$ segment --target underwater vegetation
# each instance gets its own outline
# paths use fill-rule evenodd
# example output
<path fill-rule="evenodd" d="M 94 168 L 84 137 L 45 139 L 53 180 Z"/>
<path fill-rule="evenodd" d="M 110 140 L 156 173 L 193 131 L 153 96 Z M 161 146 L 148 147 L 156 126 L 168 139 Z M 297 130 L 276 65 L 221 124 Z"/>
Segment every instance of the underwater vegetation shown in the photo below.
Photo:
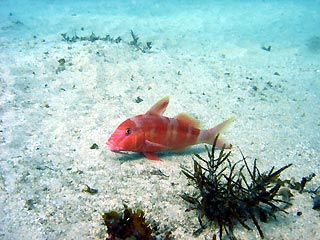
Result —
<path fill-rule="evenodd" d="M 264 46 L 261 47 L 261 49 L 269 52 L 271 51 L 271 46 L 269 45 L 268 47 Z"/>
<path fill-rule="evenodd" d="M 107 232 L 108 236 L 107 236 L 106 240 L 118 240 L 125 239 L 136 240 L 140 239 L 151 240 L 161 239 L 168 240 L 173 239 L 171 236 L 171 231 L 167 232 L 163 235 L 157 232 L 158 226 L 151 223 L 151 221 L 146 219 L 143 210 L 139 209 L 135 210 L 135 211 L 130 208 L 124 204 L 124 212 L 111 211 L 103 214 L 104 223 L 107 227 Z"/>
<path fill-rule="evenodd" d="M 284 181 L 288 184 L 288 185 L 290 189 L 293 189 L 299 191 L 299 193 L 301 193 L 303 192 L 307 182 L 310 182 L 316 175 L 313 173 L 308 176 L 304 177 L 303 176 L 300 182 L 295 181 L 293 177 L 291 180 Z M 315 191 L 317 191 L 316 189 Z"/>
<path fill-rule="evenodd" d="M 94 42 L 99 40 L 102 41 L 113 43 L 119 43 L 123 40 L 122 39 L 119 35 L 117 38 L 111 37 L 108 33 L 105 37 L 101 37 L 92 32 L 91 35 L 87 36 L 79 36 L 76 34 L 72 35 L 74 36 L 70 36 L 66 33 L 62 33 L 61 35 L 64 42 L 65 41 L 69 43 L 74 43 L 78 41 L 87 41 Z M 152 41 L 147 41 L 144 45 L 143 43 L 139 41 L 139 37 L 131 30 L 130 32 L 132 39 L 132 41 L 128 42 L 122 41 L 124 42 L 138 51 L 140 51 L 144 53 L 150 53 L 152 46 Z"/>
<path fill-rule="evenodd" d="M 313 205 L 312 209 L 316 210 L 320 210 L 320 195 L 318 194 L 319 195 L 315 195 L 313 198 Z"/>
<path fill-rule="evenodd" d="M 131 34 L 132 40 L 129 44 L 133 46 L 138 50 L 139 50 L 144 53 L 149 52 L 151 50 L 152 46 L 152 42 L 146 42 L 144 46 L 141 42 L 137 41 L 139 40 L 139 38 L 131 29 Z"/>
<path fill-rule="evenodd" d="M 234 163 L 230 160 L 231 151 L 225 152 L 225 145 L 220 151 L 216 149 L 216 144 L 219 136 L 217 136 L 210 150 L 206 145 L 207 154 L 207 158 L 203 158 L 198 154 L 194 153 L 193 162 L 193 171 L 182 167 L 182 172 L 187 178 L 195 189 L 194 193 L 184 193 L 180 195 L 189 205 L 187 211 L 195 210 L 200 226 L 198 230 L 194 231 L 194 236 L 199 236 L 203 230 L 213 224 L 219 227 L 218 234 L 214 233 L 211 239 L 237 239 L 234 233 L 235 226 L 240 225 L 249 231 L 255 228 L 258 232 L 261 239 L 265 238 L 264 234 L 260 226 L 261 222 L 267 223 L 270 218 L 276 219 L 276 212 L 288 213 L 284 210 L 291 206 L 291 202 L 293 195 L 291 190 L 301 193 L 306 192 L 314 194 L 313 201 L 313 210 L 320 210 L 320 196 L 318 192 L 320 190 L 320 186 L 314 190 L 305 190 L 305 185 L 315 177 L 314 173 L 302 178 L 300 182 L 296 181 L 293 177 L 289 180 L 282 180 L 280 177 L 281 173 L 293 164 L 288 164 L 276 170 L 274 166 L 269 171 L 262 172 L 258 169 L 256 158 L 253 162 L 253 166 L 251 168 L 242 152 L 240 151 L 242 158 L 238 161 Z M 147 219 L 143 210 L 139 209 L 133 210 L 124 204 L 124 211 L 111 211 L 103 214 L 104 222 L 107 228 L 107 240 L 133 239 L 145 239 L 149 240 L 162 239 L 174 239 L 170 230 L 162 230 L 155 221 Z M 94 195 L 99 191 L 86 185 L 86 188 L 81 191 Z M 156 175 L 168 177 L 159 170 L 152 173 Z M 297 210 L 297 216 L 301 216 L 303 213 Z"/>
<path fill-rule="evenodd" d="M 114 43 L 120 43 L 122 39 L 121 38 L 120 36 L 116 38 L 111 37 L 110 35 L 106 35 L 105 37 L 102 37 L 95 35 L 92 31 L 91 35 L 87 36 L 78 36 L 76 33 L 74 36 L 70 36 L 65 33 L 62 33 L 61 35 L 64 41 L 71 43 L 74 43 L 78 41 L 87 41 L 94 42 L 98 40 Z"/>
<path fill-rule="evenodd" d="M 308 192 L 312 194 L 312 196 L 311 196 L 313 200 L 313 205 L 312 209 L 316 210 L 320 210 L 320 186 L 319 186 L 314 190 L 307 190 Z M 316 175 L 314 174 L 312 174 L 312 176 L 311 174 L 307 180 L 311 181 L 310 180 Z"/>
<path fill-rule="evenodd" d="M 289 202 L 279 198 L 279 192 L 282 188 L 285 182 L 280 179 L 280 174 L 292 165 L 291 163 L 276 170 L 273 166 L 268 172 L 261 172 L 258 168 L 255 159 L 251 170 L 241 151 L 242 159 L 233 164 L 229 158 L 232 151 L 226 153 L 223 147 L 217 155 L 215 148 L 218 137 L 217 135 L 211 150 L 206 146 L 208 156 L 207 160 L 196 153 L 193 159 L 193 172 L 183 167 L 182 171 L 192 184 L 197 190 L 197 195 L 184 193 L 180 196 L 191 206 L 185 211 L 196 210 L 197 212 L 200 228 L 193 233 L 198 236 L 209 224 L 213 222 L 217 224 L 219 228 L 219 238 L 222 239 L 224 231 L 227 238 L 236 239 L 233 232 L 235 225 L 239 223 L 247 230 L 253 230 L 246 222 L 250 219 L 258 231 L 261 238 L 263 239 L 264 235 L 259 222 L 267 222 L 268 217 L 275 217 L 275 212 L 280 211 L 285 212 L 284 208 L 279 204 L 292 205 Z M 290 194 L 285 199 L 290 200 Z M 217 235 L 214 234 L 214 240 Z"/>

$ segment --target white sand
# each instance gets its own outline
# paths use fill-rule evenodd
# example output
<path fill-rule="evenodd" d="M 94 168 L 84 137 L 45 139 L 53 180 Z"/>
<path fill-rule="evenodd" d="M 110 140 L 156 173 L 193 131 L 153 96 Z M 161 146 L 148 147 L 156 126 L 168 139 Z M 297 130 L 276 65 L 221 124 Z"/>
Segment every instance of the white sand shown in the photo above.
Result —
<path fill-rule="evenodd" d="M 174 117 L 178 112 L 188 112 L 200 120 L 206 129 L 231 116 L 236 116 L 236 121 L 224 136 L 251 158 L 257 157 L 261 170 L 268 170 L 273 166 L 280 167 L 292 162 L 294 166 L 283 173 L 283 178 L 295 177 L 297 181 L 313 172 L 318 175 L 306 188 L 315 189 L 320 183 L 320 119 L 320 50 L 310 48 L 310 39 L 319 35 L 319 2 L 312 5 L 312 1 L 303 4 L 250 2 L 232 5 L 224 3 L 176 6 L 169 4 L 150 3 L 146 6 L 139 2 L 127 4 L 98 2 L 94 5 L 79 2 L 69 5 L 45 3 L 31 5 L 25 0 L 16 5 L 3 0 L 0 4 L 0 85 L 1 89 L 0 102 L 1 131 L 0 168 L 0 239 L 104 239 L 106 234 L 101 215 L 105 212 L 122 208 L 122 202 L 133 208 L 141 208 L 152 218 L 159 222 L 161 227 L 171 229 L 176 239 L 193 239 L 192 232 L 199 227 L 195 212 L 184 212 L 188 205 L 178 196 L 183 192 L 192 191 L 181 171 L 180 166 L 192 167 L 192 152 L 161 154 L 162 162 L 149 161 L 139 154 L 119 155 L 108 151 L 105 141 L 118 125 L 127 118 L 144 112 L 161 97 L 169 95 L 172 99 L 165 115 Z M 295 193 L 295 197 L 287 215 L 279 213 L 277 219 L 261 226 L 267 239 L 315 239 L 320 223 L 319 212 L 312 210 L 312 195 Z M 61 33 L 90 35 L 92 30 L 98 35 L 110 34 L 114 37 L 120 36 L 125 40 L 119 44 L 82 41 L 70 43 L 61 40 Z M 134 30 L 143 42 L 152 41 L 154 46 L 148 55 L 129 47 L 130 29 Z M 258 239 L 258 231 L 246 231 L 239 225 L 234 233 L 242 239 Z M 82 192 L 86 185 L 99 190 L 95 196 Z M 198 239 L 208 239 L 217 228 L 209 228 Z M 56 73 L 61 57 L 66 60 L 66 70 Z M 159 168 L 168 178 L 151 174 Z M 261 49 L 261 45 L 272 46 L 270 53 Z M 99 150 L 89 149 L 93 143 L 98 143 Z M 239 159 L 239 152 L 234 148 L 234 160 Z M 200 145 L 191 149 L 201 152 L 204 148 Z M 139 96 L 144 100 L 139 104 L 134 101 Z M 304 213 L 299 218 L 297 211 Z"/>

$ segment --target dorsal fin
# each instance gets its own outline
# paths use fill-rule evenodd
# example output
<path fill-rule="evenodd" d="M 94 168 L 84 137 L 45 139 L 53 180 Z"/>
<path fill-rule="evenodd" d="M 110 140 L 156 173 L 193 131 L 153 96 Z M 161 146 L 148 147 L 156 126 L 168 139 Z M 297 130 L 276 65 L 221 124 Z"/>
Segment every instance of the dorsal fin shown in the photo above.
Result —
<path fill-rule="evenodd" d="M 185 124 L 194 128 L 195 128 L 199 129 L 200 125 L 200 122 L 196 119 L 192 117 L 186 113 L 181 113 L 179 114 L 174 118 L 181 122 Z"/>
<path fill-rule="evenodd" d="M 167 105 L 168 107 L 169 101 L 169 97 L 167 96 L 161 99 L 149 109 L 146 113 L 147 114 L 159 115 L 163 115 L 164 111 L 165 112 Z"/>

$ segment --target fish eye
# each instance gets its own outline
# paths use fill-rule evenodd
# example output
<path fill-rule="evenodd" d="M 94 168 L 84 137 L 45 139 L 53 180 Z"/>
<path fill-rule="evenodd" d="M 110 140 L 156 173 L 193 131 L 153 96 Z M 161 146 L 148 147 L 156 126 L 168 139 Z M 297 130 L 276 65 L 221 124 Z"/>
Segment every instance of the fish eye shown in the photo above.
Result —
<path fill-rule="evenodd" d="M 125 135 L 127 135 L 131 134 L 132 131 L 131 128 L 127 128 L 125 131 Z"/>

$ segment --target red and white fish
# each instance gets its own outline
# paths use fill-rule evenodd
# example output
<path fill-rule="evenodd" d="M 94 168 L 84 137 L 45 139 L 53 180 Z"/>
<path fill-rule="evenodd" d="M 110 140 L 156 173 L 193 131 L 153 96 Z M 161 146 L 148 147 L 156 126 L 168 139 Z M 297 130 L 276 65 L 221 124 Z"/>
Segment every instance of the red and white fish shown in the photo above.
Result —
<path fill-rule="evenodd" d="M 203 143 L 212 144 L 218 133 L 222 133 L 235 118 L 231 118 L 210 129 L 204 130 L 199 130 L 199 122 L 195 119 L 184 113 L 181 113 L 173 118 L 164 117 L 163 115 L 169 103 L 169 97 L 165 97 L 160 100 L 144 114 L 138 115 L 128 119 L 121 123 L 110 137 L 106 143 L 111 151 L 118 152 L 123 151 L 142 152 L 149 160 L 161 160 L 155 153 L 158 152 L 177 150 L 182 150 L 192 145 Z M 221 147 L 225 144 L 226 148 L 230 147 L 220 137 L 217 142 L 217 147 Z"/>

